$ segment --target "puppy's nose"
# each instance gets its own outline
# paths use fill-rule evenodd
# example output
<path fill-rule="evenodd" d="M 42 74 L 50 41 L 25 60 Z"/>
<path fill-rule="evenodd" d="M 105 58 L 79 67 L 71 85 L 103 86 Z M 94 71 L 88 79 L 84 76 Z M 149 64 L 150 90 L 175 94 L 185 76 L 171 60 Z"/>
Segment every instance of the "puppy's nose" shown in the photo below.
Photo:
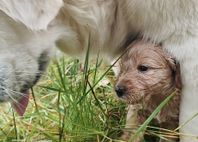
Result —
<path fill-rule="evenodd" d="M 126 89 L 125 87 L 120 85 L 116 85 L 115 87 L 115 91 L 118 97 L 120 97 L 124 96 Z"/>

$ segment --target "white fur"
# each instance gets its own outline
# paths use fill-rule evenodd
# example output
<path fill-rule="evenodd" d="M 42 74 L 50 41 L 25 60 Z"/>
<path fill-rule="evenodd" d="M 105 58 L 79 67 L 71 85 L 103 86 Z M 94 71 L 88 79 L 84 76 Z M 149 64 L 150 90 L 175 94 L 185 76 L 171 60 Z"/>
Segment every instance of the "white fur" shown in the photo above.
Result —
<path fill-rule="evenodd" d="M 47 60 L 51 55 L 51 51 L 54 46 L 55 40 L 60 36 L 62 32 L 66 34 L 68 33 L 62 29 L 61 26 L 56 28 L 52 28 L 48 31 L 36 31 L 38 32 L 31 31 L 21 23 L 16 22 L 4 13 L 0 11 L 0 69 L 0 101 L 17 101 L 16 99 L 21 95 L 23 95 L 21 91 L 24 87 L 24 85 L 29 85 L 33 84 L 36 79 L 36 74 L 40 73 L 39 66 L 39 59 L 42 54 L 45 53 L 46 59 L 41 60 Z"/>
<path fill-rule="evenodd" d="M 24 24 L 29 28 L 33 30 L 47 29 L 48 24 L 52 21 L 57 14 L 59 10 L 62 6 L 63 4 L 62 0 L 19 0 L 0 0 L 0 10 L 4 11 L 4 12 L 15 20 L 20 22 Z"/>
<path fill-rule="evenodd" d="M 1 43 L 0 48 L 2 58 L 4 57 L 5 50 L 7 50 L 5 59 L 1 59 L 4 64 L 10 65 L 9 56 L 19 51 L 25 55 L 24 58 L 28 58 L 33 57 L 31 66 L 37 65 L 33 62 L 44 49 L 49 49 L 51 44 L 57 39 L 56 43 L 62 51 L 71 54 L 76 54 L 85 52 L 88 45 L 88 40 L 90 35 L 91 51 L 94 53 L 98 51 L 108 55 L 108 57 L 114 57 L 123 50 L 123 46 L 129 36 L 136 33 L 141 33 L 146 39 L 150 39 L 154 42 L 159 43 L 171 53 L 180 61 L 183 85 L 184 85 L 183 90 L 180 115 L 180 124 L 182 124 L 196 113 L 198 112 L 197 94 L 198 90 L 198 81 L 197 77 L 198 69 L 198 48 L 196 47 L 198 44 L 198 0 L 64 0 L 64 7 L 61 9 L 56 18 L 55 16 L 61 5 L 61 0 L 57 0 L 53 4 L 52 0 L 46 0 L 42 3 L 38 0 L 0 0 L 0 9 L 8 15 L 7 17 L 2 13 L 0 13 L 0 39 Z M 198 136 L 198 118 L 195 118 L 179 130 L 182 133 L 187 133 Z M 181 137 L 181 142 L 198 142 L 197 137 Z M 47 31 L 33 33 L 27 30 L 26 27 L 32 29 L 45 29 L 48 25 Z M 16 63 L 21 62 L 26 66 L 30 66 L 30 64 L 22 62 L 19 55 L 12 58 L 16 60 Z M 44 12 L 42 16 L 38 17 L 40 10 Z M 26 70 L 34 73 L 33 69 L 23 68 Z M 18 23 L 12 19 L 13 19 L 22 22 L 24 25 Z M 9 78 L 9 82 L 14 81 Z M 13 18 L 9 20 L 8 16 Z M 9 76 L 13 76 L 12 72 Z M 53 35 L 49 33 L 55 33 Z"/>

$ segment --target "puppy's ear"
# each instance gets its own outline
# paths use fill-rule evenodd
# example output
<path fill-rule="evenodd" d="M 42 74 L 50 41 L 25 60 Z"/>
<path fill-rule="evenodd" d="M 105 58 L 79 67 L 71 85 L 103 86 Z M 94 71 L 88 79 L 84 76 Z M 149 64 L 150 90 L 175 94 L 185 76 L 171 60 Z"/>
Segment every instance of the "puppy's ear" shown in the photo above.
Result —
<path fill-rule="evenodd" d="M 7 14 L 9 16 L 13 19 L 24 24 L 26 26 L 32 30 L 39 30 L 46 29 L 49 23 L 54 19 L 57 14 L 59 10 L 62 6 L 63 5 L 63 1 L 61 0 L 0 0 L 0 10 Z"/>
<path fill-rule="evenodd" d="M 176 71 L 176 67 L 177 61 L 168 54 L 167 56 L 165 52 L 165 56 L 167 57 L 165 57 L 167 61 L 169 66 L 171 69 L 171 70 L 175 72 Z"/>
<path fill-rule="evenodd" d="M 175 79 L 176 87 L 181 90 L 182 88 L 182 81 L 181 77 L 180 66 L 178 62 L 176 65 L 176 73 L 175 71 L 176 76 L 175 74 Z"/>
<path fill-rule="evenodd" d="M 182 83 L 181 79 L 180 66 L 178 62 L 173 58 L 172 57 L 168 57 L 168 60 L 167 58 L 170 67 L 172 71 L 172 74 L 175 82 L 176 88 L 180 89 L 181 91 L 182 87 Z"/>

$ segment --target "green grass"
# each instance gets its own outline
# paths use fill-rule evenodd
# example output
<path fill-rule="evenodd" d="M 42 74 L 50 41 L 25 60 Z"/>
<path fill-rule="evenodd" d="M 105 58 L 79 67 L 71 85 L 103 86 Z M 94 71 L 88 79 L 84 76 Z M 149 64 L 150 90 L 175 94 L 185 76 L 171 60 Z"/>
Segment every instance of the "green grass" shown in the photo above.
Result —
<path fill-rule="evenodd" d="M 44 140 L 73 142 L 77 142 L 110 141 L 116 141 L 120 135 L 124 126 L 125 116 L 126 115 L 125 108 L 126 105 L 117 100 L 113 92 L 113 83 L 114 77 L 113 73 L 107 65 L 106 67 L 98 60 L 90 63 L 87 55 L 84 65 L 76 59 L 67 59 L 63 58 L 55 59 L 51 62 L 47 72 L 37 86 L 32 89 L 32 96 L 30 100 L 30 103 L 24 116 L 20 117 L 12 111 L 11 106 L 7 104 L 1 105 L 0 128 L 0 141 L 35 141 Z"/>

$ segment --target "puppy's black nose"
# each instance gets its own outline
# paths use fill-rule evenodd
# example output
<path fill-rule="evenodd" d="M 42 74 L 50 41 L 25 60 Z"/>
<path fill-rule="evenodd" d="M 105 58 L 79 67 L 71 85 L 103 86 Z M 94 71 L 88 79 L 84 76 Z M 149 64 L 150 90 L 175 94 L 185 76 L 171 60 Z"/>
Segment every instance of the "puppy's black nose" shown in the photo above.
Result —
<path fill-rule="evenodd" d="M 122 97 L 125 93 L 126 89 L 124 86 L 116 85 L 115 87 L 115 91 L 118 97 Z"/>

